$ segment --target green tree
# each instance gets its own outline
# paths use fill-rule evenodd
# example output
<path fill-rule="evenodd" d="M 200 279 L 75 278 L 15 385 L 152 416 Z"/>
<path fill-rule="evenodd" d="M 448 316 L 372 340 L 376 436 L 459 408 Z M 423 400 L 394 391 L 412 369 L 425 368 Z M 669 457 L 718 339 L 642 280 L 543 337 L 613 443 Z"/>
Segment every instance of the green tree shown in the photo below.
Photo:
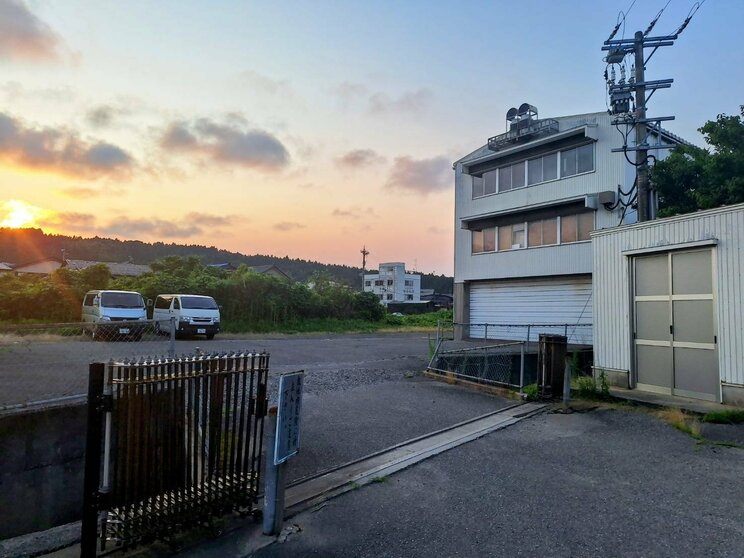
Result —
<path fill-rule="evenodd" d="M 676 148 L 670 156 L 654 165 L 651 172 L 651 183 L 658 192 L 660 199 L 660 217 L 691 212 L 731 204 L 744 202 L 744 105 L 741 105 L 741 115 L 733 116 L 719 114 L 715 121 L 708 121 L 699 129 L 709 147 L 705 149 L 686 145 Z"/>

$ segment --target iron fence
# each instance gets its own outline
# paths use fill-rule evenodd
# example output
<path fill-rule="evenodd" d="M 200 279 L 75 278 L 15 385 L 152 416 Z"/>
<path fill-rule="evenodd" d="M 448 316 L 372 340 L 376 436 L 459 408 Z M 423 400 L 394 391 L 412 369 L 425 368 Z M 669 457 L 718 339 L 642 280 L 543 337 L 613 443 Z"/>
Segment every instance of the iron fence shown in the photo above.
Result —
<path fill-rule="evenodd" d="M 269 356 L 266 352 L 151 359 L 93 364 L 90 368 L 82 550 L 82 556 L 93 556 L 109 544 L 126 547 L 156 539 L 170 540 L 181 531 L 234 511 L 250 512 L 256 502 L 260 484 L 263 420 L 266 414 Z"/>

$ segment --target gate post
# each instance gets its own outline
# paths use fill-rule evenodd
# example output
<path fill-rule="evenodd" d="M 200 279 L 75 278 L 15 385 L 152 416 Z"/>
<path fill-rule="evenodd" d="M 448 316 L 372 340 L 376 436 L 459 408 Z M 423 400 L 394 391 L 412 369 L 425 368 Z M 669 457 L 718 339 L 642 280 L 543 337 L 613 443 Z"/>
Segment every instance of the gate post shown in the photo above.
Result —
<path fill-rule="evenodd" d="M 81 558 L 95 557 L 97 540 L 101 455 L 101 440 L 102 430 L 104 374 L 105 368 L 104 363 L 92 363 L 89 369 L 89 385 L 87 403 L 87 426 L 84 479 L 83 511 L 81 533 Z"/>

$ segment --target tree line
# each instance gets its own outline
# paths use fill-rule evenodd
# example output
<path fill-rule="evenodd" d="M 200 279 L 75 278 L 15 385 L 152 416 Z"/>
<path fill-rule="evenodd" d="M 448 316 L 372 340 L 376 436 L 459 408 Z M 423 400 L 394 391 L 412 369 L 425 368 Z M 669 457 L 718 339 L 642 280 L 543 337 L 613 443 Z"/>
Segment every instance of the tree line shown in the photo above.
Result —
<path fill-rule="evenodd" d="M 61 258 L 63 251 L 67 259 L 119 262 L 129 261 L 139 264 L 147 264 L 172 255 L 184 257 L 198 256 L 204 264 L 230 263 L 237 267 L 242 264 L 250 266 L 276 265 L 296 281 L 307 282 L 315 273 L 325 273 L 332 277 L 335 282 L 346 284 L 356 290 L 362 290 L 361 268 L 343 265 L 328 264 L 300 259 L 262 255 L 247 255 L 207 246 L 157 242 L 151 243 L 133 240 L 122 240 L 96 237 L 88 238 L 73 236 L 45 234 L 41 229 L 0 229 L 0 262 L 25 263 L 30 260 L 51 257 Z M 430 288 L 439 293 L 451 294 L 453 289 L 453 278 L 444 275 L 422 274 L 422 288 Z"/>
<path fill-rule="evenodd" d="M 336 283 L 327 274 L 317 273 L 312 276 L 312 287 L 254 272 L 246 264 L 231 272 L 207 266 L 197 257 L 168 256 L 151 264 L 152 271 L 137 277 L 112 278 L 107 266 L 100 264 L 79 271 L 62 268 L 45 277 L 7 273 L 0 275 L 0 320 L 7 322 L 37 321 L 56 322 L 74 322 L 80 320 L 82 299 L 89 289 L 115 289 L 138 291 L 147 299 L 154 299 L 158 294 L 175 293 L 186 293 L 212 296 L 220 304 L 223 322 L 235 329 L 257 330 L 314 318 L 352 319 L 378 321 L 384 317 L 385 311 L 374 294 L 357 292 L 347 286 Z"/>

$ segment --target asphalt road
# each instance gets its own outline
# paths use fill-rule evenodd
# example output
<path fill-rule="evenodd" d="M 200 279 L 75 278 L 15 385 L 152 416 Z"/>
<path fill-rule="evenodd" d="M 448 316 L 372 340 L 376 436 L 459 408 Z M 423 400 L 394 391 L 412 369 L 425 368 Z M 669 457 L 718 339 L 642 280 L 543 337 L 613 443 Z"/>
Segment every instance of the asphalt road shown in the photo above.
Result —
<path fill-rule="evenodd" d="M 304 368 L 307 372 L 306 393 L 319 393 L 379 382 L 394 378 L 400 378 L 404 372 L 421 370 L 426 367 L 428 350 L 428 335 L 419 333 L 411 334 L 344 334 L 322 335 L 248 336 L 241 338 L 228 338 L 219 335 L 213 340 L 197 339 L 176 341 L 176 354 L 191 354 L 197 347 L 207 352 L 256 351 L 267 351 L 271 354 L 270 375 L 275 377 L 282 372 Z M 73 340 L 52 342 L 44 341 L 30 341 L 28 336 L 21 342 L 0 341 L 0 407 L 87 393 L 88 366 L 91 362 L 167 354 L 168 342 L 165 338 L 135 342 L 102 342 Z"/>
<path fill-rule="evenodd" d="M 741 512 L 744 499 L 744 450 L 698 444 L 690 437 L 646 414 L 628 411 L 601 410 L 573 415 L 543 414 L 444 453 L 378 482 L 355 490 L 289 520 L 301 529 L 282 544 L 274 544 L 256 553 L 260 557 L 426 557 L 435 556 L 486 557 L 495 556 L 585 557 L 609 556 L 636 557 L 739 557 L 744 555 L 744 519 Z M 218 556 L 205 544 L 202 556 Z"/>

